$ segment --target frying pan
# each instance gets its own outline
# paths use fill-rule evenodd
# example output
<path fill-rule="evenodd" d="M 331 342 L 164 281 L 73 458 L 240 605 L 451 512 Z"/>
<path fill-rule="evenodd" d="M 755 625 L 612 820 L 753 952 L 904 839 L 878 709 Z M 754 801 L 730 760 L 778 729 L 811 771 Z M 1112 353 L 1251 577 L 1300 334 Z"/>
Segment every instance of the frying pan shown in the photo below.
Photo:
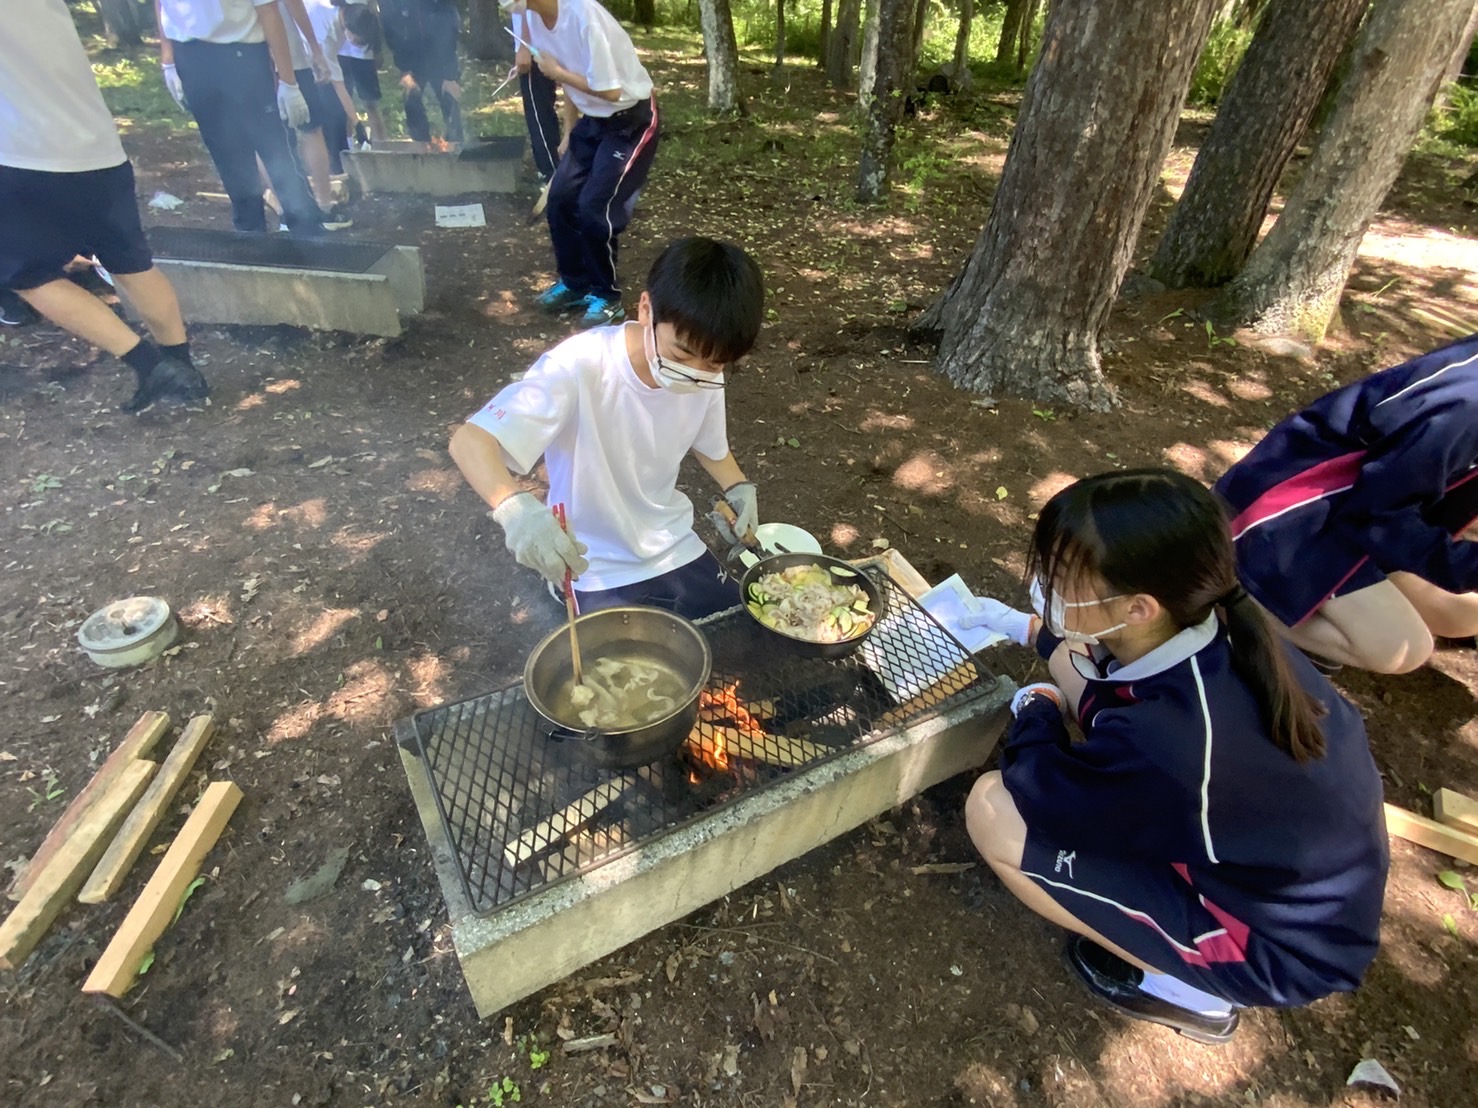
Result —
<path fill-rule="evenodd" d="M 885 602 L 882 590 L 867 574 L 844 561 L 824 554 L 788 553 L 763 558 L 747 569 L 740 581 L 740 590 L 746 612 L 763 630 L 785 642 L 798 654 L 826 659 L 842 658 L 850 654 L 869 637 L 884 615 Z M 749 587 L 767 574 L 779 572 L 797 566 L 818 566 L 830 570 L 837 584 L 855 585 L 865 593 L 874 619 L 865 631 L 850 638 L 836 642 L 818 642 L 798 637 L 765 625 L 749 608 Z"/>

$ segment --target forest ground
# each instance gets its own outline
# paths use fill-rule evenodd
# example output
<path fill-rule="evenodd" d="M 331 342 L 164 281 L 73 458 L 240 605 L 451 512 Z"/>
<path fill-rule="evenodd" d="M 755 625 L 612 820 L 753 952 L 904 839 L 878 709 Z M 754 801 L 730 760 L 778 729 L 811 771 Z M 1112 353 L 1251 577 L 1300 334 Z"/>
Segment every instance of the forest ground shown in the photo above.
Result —
<path fill-rule="evenodd" d="M 1478 910 L 1435 879 L 1448 860 L 1395 840 L 1383 948 L 1362 990 L 1294 1011 L 1250 1011 L 1232 1045 L 1208 1048 L 1094 1008 L 1057 959 L 1062 936 L 1017 905 L 981 866 L 952 876 L 911 872 L 920 863 L 974 861 L 959 813 L 970 778 L 956 779 L 484 1022 L 477 1021 L 451 950 L 446 913 L 388 728 L 416 708 L 487 691 L 517 677 L 529 648 L 562 617 L 531 573 L 518 568 L 445 453 L 449 430 L 566 331 L 527 306 L 552 273 L 545 230 L 524 225 L 527 197 L 484 197 L 486 229 L 437 230 L 429 201 L 378 197 L 357 202 L 349 238 L 417 243 L 426 262 L 429 310 L 393 342 L 275 328 L 194 327 L 193 344 L 215 391 L 206 409 L 133 418 L 115 411 L 130 385 L 112 361 L 44 326 L 0 336 L 1 682 L 8 726 L 0 742 L 0 862 L 24 859 L 138 712 L 215 713 L 219 729 L 196 774 L 235 779 L 246 796 L 194 895 L 123 1008 L 183 1054 L 177 1064 L 86 1001 L 78 986 L 143 881 L 136 873 L 115 906 L 71 909 L 20 973 L 0 977 L 0 1102 L 18 1105 L 463 1105 L 496 1103 L 505 1078 L 527 1105 L 1096 1105 L 1267 1104 L 1282 1108 L 1375 1102 L 1344 1079 L 1362 1057 L 1382 1061 L 1413 1106 L 1470 1104 L 1478 1067 Z M 732 237 L 756 252 L 768 276 L 770 320 L 729 394 L 732 445 L 759 487 L 763 515 L 804 525 L 846 556 L 886 539 L 933 580 L 958 570 L 977 591 L 1021 602 L 1022 552 L 1035 508 L 1072 478 L 1112 467 L 1169 464 L 1211 481 L 1274 420 L 1329 388 L 1448 340 L 1447 319 L 1478 319 L 1478 216 L 1456 187 L 1476 159 L 1439 148 L 1414 155 L 1367 241 L 1332 338 L 1310 359 L 1279 357 L 1186 321 L 1199 295 L 1161 294 L 1119 301 L 1105 337 L 1105 367 L 1123 403 L 1104 415 L 963 395 L 937 376 L 904 327 L 955 272 L 983 223 L 1020 93 L 1003 85 L 929 105 L 900 143 L 899 183 L 885 211 L 850 203 L 856 144 L 847 101 L 801 64 L 780 89 L 746 56 L 747 119 L 711 122 L 702 114 L 704 69 L 690 37 L 638 35 L 664 97 L 664 141 L 622 255 L 631 290 L 664 241 L 694 231 Z M 1478 796 L 1478 662 L 1472 648 L 1445 644 L 1429 667 L 1403 678 L 1341 673 L 1336 682 L 1363 709 L 1390 801 L 1420 811 L 1440 784 Z M 218 184 L 194 132 L 140 113 L 124 125 L 144 200 L 164 189 L 187 203 L 150 221 L 228 226 Z M 75 648 L 78 621 L 106 601 L 143 592 L 167 596 L 185 624 L 184 649 L 142 669 L 105 675 Z M 1145 234 L 1144 255 L 1190 165 L 1206 119 L 1187 115 Z M 351 854 L 332 894 L 294 907 L 283 894 L 339 847 Z M 620 1048 L 566 1056 L 559 1036 L 620 1029 Z M 985 661 L 1021 681 L 1037 670 L 1027 653 L 1007 647 Z M 159 90 L 125 76 L 109 96 L 158 105 Z M 518 132 L 512 101 L 478 117 L 487 130 Z"/>

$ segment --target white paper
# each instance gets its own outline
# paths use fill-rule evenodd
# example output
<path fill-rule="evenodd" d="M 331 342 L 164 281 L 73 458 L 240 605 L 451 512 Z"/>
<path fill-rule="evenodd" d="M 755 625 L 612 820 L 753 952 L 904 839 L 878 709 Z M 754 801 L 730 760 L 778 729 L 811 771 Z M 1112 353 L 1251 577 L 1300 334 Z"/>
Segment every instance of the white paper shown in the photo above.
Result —
<path fill-rule="evenodd" d="M 147 205 L 152 209 L 171 211 L 182 207 L 184 202 L 181 198 L 163 191 L 157 191 Z"/>
<path fill-rule="evenodd" d="M 435 205 L 435 222 L 438 227 L 455 228 L 482 227 L 486 225 L 484 209 L 481 203 L 467 205 L 449 206 Z"/>
<path fill-rule="evenodd" d="M 975 610 L 975 597 L 959 575 L 955 574 L 935 586 L 919 598 L 920 604 L 973 653 L 1007 640 L 1005 636 L 986 627 L 962 628 L 959 621 L 965 615 Z"/>

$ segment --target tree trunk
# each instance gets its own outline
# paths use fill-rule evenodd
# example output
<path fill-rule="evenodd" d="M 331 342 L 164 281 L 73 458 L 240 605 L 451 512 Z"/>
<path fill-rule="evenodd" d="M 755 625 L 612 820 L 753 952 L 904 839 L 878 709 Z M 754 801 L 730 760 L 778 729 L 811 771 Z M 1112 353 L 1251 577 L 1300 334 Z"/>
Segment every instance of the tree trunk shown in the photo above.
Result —
<path fill-rule="evenodd" d="M 951 68 L 951 79 L 956 88 L 967 89 L 972 84 L 969 66 L 969 42 L 973 19 L 974 9 L 974 0 L 960 0 L 960 11 L 959 22 Z"/>
<path fill-rule="evenodd" d="M 774 76 L 777 81 L 781 80 L 786 60 L 786 44 L 785 0 L 776 0 L 776 46 L 774 72 Z"/>
<path fill-rule="evenodd" d="M 713 112 L 743 112 L 744 108 L 738 89 L 738 69 L 737 46 L 729 0 L 700 0 L 700 16 L 707 59 L 708 79 L 708 109 Z"/>
<path fill-rule="evenodd" d="M 857 51 L 861 0 L 837 0 L 836 19 L 828 44 L 826 71 L 829 82 L 835 87 L 844 89 L 850 87 Z"/>
<path fill-rule="evenodd" d="M 504 24 L 500 16 L 497 0 L 468 0 L 467 9 L 468 13 L 467 28 L 464 40 L 468 57 L 483 61 L 511 60 L 513 53 L 513 42 L 504 29 Z"/>
<path fill-rule="evenodd" d="M 1020 27 L 1016 63 L 1016 68 L 1018 75 L 1025 70 L 1034 37 L 1034 29 L 1036 18 L 1040 5 L 1040 0 L 1029 0 L 1024 13 Z"/>
<path fill-rule="evenodd" d="M 921 54 L 922 45 L 927 25 L 930 6 L 930 0 L 918 0 L 914 13 L 911 43 L 911 60 L 909 72 L 912 76 L 917 73 L 918 65 Z"/>
<path fill-rule="evenodd" d="M 879 46 L 879 0 L 866 0 L 862 46 L 859 68 L 858 89 L 858 106 L 865 110 L 869 104 L 876 78 Z"/>
<path fill-rule="evenodd" d="M 110 47 L 135 46 L 142 44 L 142 32 L 154 29 L 152 4 L 147 7 L 138 0 L 97 0 L 97 9 L 103 21 L 107 42 Z"/>
<path fill-rule="evenodd" d="M 1354 63 L 1297 184 L 1272 230 L 1253 252 L 1246 266 L 1205 313 L 1208 318 L 1248 325 L 1261 332 L 1290 334 L 1315 343 L 1325 336 L 1365 232 L 1395 180 L 1433 102 L 1438 85 L 1472 11 L 1473 0 L 1377 0 L 1359 36 Z"/>
<path fill-rule="evenodd" d="M 996 63 L 1003 66 L 1010 63 L 1014 59 L 1016 52 L 1016 45 L 1028 0 L 1006 0 L 1001 36 L 997 46 Z"/>
<path fill-rule="evenodd" d="M 824 68 L 828 57 L 829 41 L 831 33 L 832 0 L 822 0 L 819 31 L 817 64 Z"/>
<path fill-rule="evenodd" d="M 888 189 L 891 155 L 897 125 L 901 117 L 905 98 L 912 88 L 912 71 L 909 64 L 914 7 L 914 0 L 879 0 L 877 61 L 874 80 L 866 112 L 857 186 L 858 200 L 864 203 L 877 203 L 883 199 Z"/>
<path fill-rule="evenodd" d="M 656 23 L 656 9 L 655 0 L 634 0 L 634 13 L 635 21 L 649 33 L 654 30 Z"/>
<path fill-rule="evenodd" d="M 1329 79 L 1368 4 L 1368 0 L 1273 0 L 1226 92 L 1150 265 L 1153 276 L 1170 287 L 1211 287 L 1226 283 L 1241 269 L 1253 249 L 1275 187 L 1314 114 Z"/>
<path fill-rule="evenodd" d="M 1195 65 L 1222 0 L 1056 0 L 1050 11 L 1040 58 L 1028 81 L 989 218 L 962 273 L 917 323 L 916 330 L 940 337 L 937 368 L 965 389 L 1108 408 L 1113 393 L 1101 370 L 1097 343 L 1159 179 Z"/>

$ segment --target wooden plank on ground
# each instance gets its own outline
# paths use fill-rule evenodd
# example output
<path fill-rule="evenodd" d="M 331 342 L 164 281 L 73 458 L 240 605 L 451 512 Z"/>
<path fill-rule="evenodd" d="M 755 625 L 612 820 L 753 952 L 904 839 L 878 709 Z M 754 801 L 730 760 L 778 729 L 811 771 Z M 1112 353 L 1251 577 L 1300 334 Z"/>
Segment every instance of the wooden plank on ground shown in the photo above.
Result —
<path fill-rule="evenodd" d="M 1385 809 L 1387 828 L 1390 833 L 1436 851 L 1478 865 L 1478 835 L 1445 825 L 1387 803 Z"/>
<path fill-rule="evenodd" d="M 213 717 L 209 713 L 191 718 L 143 796 L 125 821 L 78 897 L 82 903 L 100 903 L 109 899 L 119 888 L 161 821 L 178 790 L 190 773 L 201 751 L 213 732 Z"/>
<path fill-rule="evenodd" d="M 16 877 L 7 894 L 13 900 L 20 901 L 32 886 L 36 877 L 51 859 L 72 836 L 90 808 L 100 799 L 127 766 L 149 753 L 168 728 L 170 719 L 167 713 L 150 711 L 142 715 L 80 793 L 74 798 L 30 860 L 26 868 Z"/>
<path fill-rule="evenodd" d="M 233 782 L 215 782 L 210 784 L 82 987 L 84 992 L 122 996 L 133 982 L 143 958 L 171 922 L 187 886 L 197 875 L 204 857 L 215 844 L 243 795 Z"/>
<path fill-rule="evenodd" d="M 63 846 L 39 869 L 26 894 L 0 927 L 0 969 L 16 969 L 27 959 L 66 903 L 72 899 L 110 841 L 114 831 L 143 791 L 157 765 L 148 761 L 134 760 L 124 767 L 102 798 L 92 805 Z"/>
<path fill-rule="evenodd" d="M 1439 788 L 1433 798 L 1434 819 L 1438 822 L 1472 834 L 1478 834 L 1478 801 L 1448 788 Z"/>

